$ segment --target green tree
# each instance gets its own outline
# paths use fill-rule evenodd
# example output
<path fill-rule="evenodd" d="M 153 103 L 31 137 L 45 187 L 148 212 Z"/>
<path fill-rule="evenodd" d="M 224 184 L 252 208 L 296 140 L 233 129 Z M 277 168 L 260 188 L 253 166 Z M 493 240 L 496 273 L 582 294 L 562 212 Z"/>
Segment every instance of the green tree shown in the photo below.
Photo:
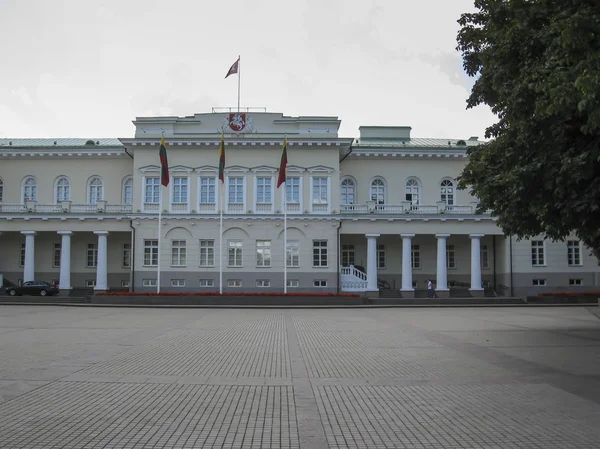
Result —
<path fill-rule="evenodd" d="M 505 234 L 526 238 L 541 234 L 553 240 L 565 239 L 572 231 L 600 258 L 600 0 L 475 0 L 476 13 L 464 13 L 458 21 L 461 27 L 457 37 L 457 50 L 461 51 L 465 72 L 476 79 L 467 103 L 467 109 L 487 103 L 498 118 L 498 122 L 486 129 L 486 136 L 491 142 L 468 150 L 469 160 L 459 179 L 459 188 L 471 190 L 480 200 L 479 210 L 492 210 Z"/>

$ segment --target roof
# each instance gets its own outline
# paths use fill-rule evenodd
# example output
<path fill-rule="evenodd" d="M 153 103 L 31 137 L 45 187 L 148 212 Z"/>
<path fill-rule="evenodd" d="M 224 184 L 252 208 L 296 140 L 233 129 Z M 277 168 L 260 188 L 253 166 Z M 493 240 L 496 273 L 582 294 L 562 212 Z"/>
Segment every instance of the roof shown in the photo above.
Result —
<path fill-rule="evenodd" d="M 0 149 L 11 148 L 37 148 L 60 147 L 91 148 L 123 147 L 122 143 L 117 138 L 0 138 Z M 85 144 L 89 141 L 93 141 L 95 145 Z"/>
<path fill-rule="evenodd" d="M 462 148 L 481 145 L 486 142 L 476 140 L 462 139 L 427 138 L 410 138 L 408 139 L 355 139 L 352 146 L 358 148 L 364 147 L 367 148 L 379 147 L 386 148 L 436 148 Z M 461 139 L 466 145 L 456 145 Z"/>

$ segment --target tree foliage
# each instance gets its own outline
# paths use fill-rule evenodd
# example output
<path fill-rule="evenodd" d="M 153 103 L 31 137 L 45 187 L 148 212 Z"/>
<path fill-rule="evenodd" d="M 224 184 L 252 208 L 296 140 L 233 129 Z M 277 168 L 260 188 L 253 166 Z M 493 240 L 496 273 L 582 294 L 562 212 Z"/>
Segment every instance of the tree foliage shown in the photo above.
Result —
<path fill-rule="evenodd" d="M 459 188 L 470 188 L 480 201 L 479 210 L 492 210 L 505 234 L 526 238 L 539 235 L 558 241 L 574 233 L 600 258 L 600 0 L 475 0 L 476 12 L 463 14 L 458 21 L 461 27 L 457 37 L 458 50 L 462 52 L 463 66 L 469 76 L 477 77 L 467 102 L 468 109 L 484 103 L 489 105 L 499 120 L 486 130 L 486 138 L 493 139 L 484 145 L 468 148 L 469 161 L 459 179 Z"/>

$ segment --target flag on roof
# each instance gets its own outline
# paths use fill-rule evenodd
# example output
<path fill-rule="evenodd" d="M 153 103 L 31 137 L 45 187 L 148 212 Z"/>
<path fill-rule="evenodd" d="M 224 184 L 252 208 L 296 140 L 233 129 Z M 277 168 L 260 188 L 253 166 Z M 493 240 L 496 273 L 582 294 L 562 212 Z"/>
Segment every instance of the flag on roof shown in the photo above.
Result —
<path fill-rule="evenodd" d="M 239 57 L 235 62 L 230 68 L 225 78 L 226 78 L 231 75 L 234 74 L 238 73 L 239 63 Z"/>

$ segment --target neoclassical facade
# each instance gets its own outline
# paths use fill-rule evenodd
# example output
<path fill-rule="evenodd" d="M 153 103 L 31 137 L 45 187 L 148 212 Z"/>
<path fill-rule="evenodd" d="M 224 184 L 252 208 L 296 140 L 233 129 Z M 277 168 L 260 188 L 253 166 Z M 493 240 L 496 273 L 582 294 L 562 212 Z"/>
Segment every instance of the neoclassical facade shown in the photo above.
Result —
<path fill-rule="evenodd" d="M 232 112 L 198 114 L 188 117 L 137 117 L 134 137 L 115 139 L 0 139 L 0 272 L 7 281 L 42 280 L 59 283 L 61 288 L 127 289 L 138 291 L 165 291 L 287 291 L 365 292 L 376 296 L 380 289 L 393 290 L 410 297 L 431 278 L 442 297 L 454 286 L 482 295 L 484 287 L 501 295 L 522 295 L 551 290 L 589 290 L 599 286 L 598 262 L 575 237 L 559 243 L 540 239 L 521 241 L 503 235 L 492 215 L 476 212 L 477 200 L 455 184 L 466 161 L 466 147 L 483 144 L 477 138 L 435 139 L 412 137 L 410 127 L 362 126 L 357 137 L 338 137 L 340 121 L 337 117 L 289 117 L 279 113 L 244 111 L 239 121 Z M 169 187 L 161 188 L 159 153 L 160 135 L 165 137 L 170 171 Z M 278 189 L 276 185 L 284 135 L 288 141 L 286 183 Z M 219 147 L 222 132 L 225 138 L 226 158 L 224 182 L 218 179 Z M 159 210 L 162 218 L 160 245 L 158 231 Z"/>

